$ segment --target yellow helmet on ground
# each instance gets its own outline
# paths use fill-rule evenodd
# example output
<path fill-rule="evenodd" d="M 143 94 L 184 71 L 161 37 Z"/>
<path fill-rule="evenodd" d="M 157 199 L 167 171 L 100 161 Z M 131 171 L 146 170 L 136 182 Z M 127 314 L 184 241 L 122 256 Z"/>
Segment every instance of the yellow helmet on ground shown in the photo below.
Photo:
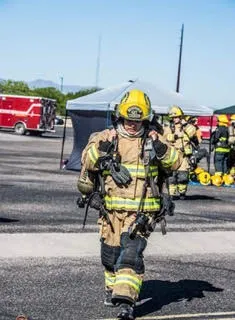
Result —
<path fill-rule="evenodd" d="M 228 124 L 229 122 L 229 121 L 226 115 L 224 114 L 222 115 L 217 116 L 217 118 L 220 123 L 224 123 Z"/>
<path fill-rule="evenodd" d="M 235 120 L 235 114 L 232 114 L 230 118 L 230 119 L 233 123 Z"/>
<path fill-rule="evenodd" d="M 224 174 L 223 177 L 223 181 L 226 186 L 232 185 L 234 183 L 234 179 L 232 175 L 230 174 Z"/>
<path fill-rule="evenodd" d="M 221 176 L 220 175 L 216 175 L 216 174 L 212 176 L 211 177 L 211 181 L 214 186 L 218 186 L 218 187 L 222 185 L 223 184 L 223 180 Z"/>
<path fill-rule="evenodd" d="M 204 171 L 205 172 L 201 172 L 198 176 L 198 179 L 201 184 L 204 185 L 210 185 L 211 183 L 211 177 L 209 173 Z"/>
<path fill-rule="evenodd" d="M 203 172 L 204 172 L 204 169 L 200 167 L 197 167 L 194 171 L 196 175 L 198 175 Z"/>
<path fill-rule="evenodd" d="M 170 118 L 179 117 L 183 116 L 184 114 L 183 110 L 181 108 L 177 106 L 172 106 L 169 111 L 168 115 Z"/>
<path fill-rule="evenodd" d="M 135 121 L 139 121 L 150 120 L 151 115 L 152 117 L 151 103 L 149 98 L 148 95 L 141 91 L 142 90 L 133 89 L 126 93 L 121 100 L 119 106 L 118 104 L 116 114 L 118 118 L 123 118 L 129 120 Z"/>
<path fill-rule="evenodd" d="M 230 175 L 234 176 L 235 178 L 235 166 L 231 168 L 230 171 Z"/>

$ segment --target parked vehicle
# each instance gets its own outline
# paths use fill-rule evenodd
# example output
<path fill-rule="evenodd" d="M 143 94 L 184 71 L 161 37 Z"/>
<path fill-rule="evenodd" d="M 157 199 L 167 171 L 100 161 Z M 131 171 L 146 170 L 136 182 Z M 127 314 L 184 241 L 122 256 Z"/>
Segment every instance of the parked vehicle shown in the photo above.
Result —
<path fill-rule="evenodd" d="M 56 111 L 56 100 L 51 99 L 42 97 L 37 97 L 14 95 L 10 95 L 0 94 L 0 128 L 4 128 L 13 129 L 17 135 L 23 135 L 27 133 L 27 132 L 33 135 L 40 135 L 46 132 L 55 132 L 54 127 L 55 123 Z"/>
<path fill-rule="evenodd" d="M 210 139 L 210 135 L 216 128 L 217 122 L 217 118 L 216 116 L 210 117 L 212 116 L 199 116 L 198 119 L 197 124 L 198 126 L 201 130 L 202 134 L 202 138 L 205 139 Z M 212 124 L 212 129 L 211 127 Z"/>
<path fill-rule="evenodd" d="M 55 119 L 55 125 L 64 125 L 64 120 L 60 117 L 56 116 Z"/>

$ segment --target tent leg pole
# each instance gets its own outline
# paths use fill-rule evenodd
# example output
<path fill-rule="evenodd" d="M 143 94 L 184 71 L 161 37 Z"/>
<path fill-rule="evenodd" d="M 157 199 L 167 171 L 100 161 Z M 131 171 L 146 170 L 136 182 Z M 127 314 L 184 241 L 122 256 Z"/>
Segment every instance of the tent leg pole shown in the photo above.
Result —
<path fill-rule="evenodd" d="M 62 143 L 61 152 L 60 163 L 60 167 L 58 168 L 62 169 L 62 163 L 63 159 L 64 147 L 66 132 L 67 117 L 68 113 L 67 115 L 67 111 L 66 109 L 65 119 L 63 131 L 63 136 Z"/>

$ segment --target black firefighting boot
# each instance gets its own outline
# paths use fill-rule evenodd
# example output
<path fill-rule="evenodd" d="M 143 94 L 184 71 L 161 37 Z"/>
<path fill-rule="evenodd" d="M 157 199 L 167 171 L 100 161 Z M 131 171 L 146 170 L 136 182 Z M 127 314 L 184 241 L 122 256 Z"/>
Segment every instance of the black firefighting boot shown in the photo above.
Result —
<path fill-rule="evenodd" d="M 108 307 L 115 307 L 119 305 L 118 303 L 114 302 L 112 302 L 112 290 L 105 290 L 105 296 L 104 305 Z"/>
<path fill-rule="evenodd" d="M 134 311 L 133 307 L 129 304 L 125 303 L 122 303 L 120 306 L 119 312 L 117 316 L 118 319 L 125 320 L 134 320 Z"/>
<path fill-rule="evenodd" d="M 180 197 L 179 195 L 180 200 L 185 200 L 186 198 L 186 194 L 184 193 L 180 193 Z"/>

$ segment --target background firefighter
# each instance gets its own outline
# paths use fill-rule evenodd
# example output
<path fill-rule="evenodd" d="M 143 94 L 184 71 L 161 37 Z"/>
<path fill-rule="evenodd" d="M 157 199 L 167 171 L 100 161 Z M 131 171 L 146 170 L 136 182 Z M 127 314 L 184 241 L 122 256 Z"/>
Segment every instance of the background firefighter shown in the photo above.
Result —
<path fill-rule="evenodd" d="M 229 121 L 226 115 L 220 115 L 216 117 L 218 122 L 216 130 L 212 133 L 211 139 L 211 143 L 213 147 L 214 153 L 214 159 L 215 175 L 221 176 L 226 173 L 228 172 L 228 162 L 230 150 L 230 147 L 228 142 L 229 136 L 228 127 Z"/>
<path fill-rule="evenodd" d="M 104 303 L 109 306 L 119 305 L 118 319 L 134 319 L 133 312 L 134 305 L 139 295 L 145 270 L 143 258 L 143 252 L 146 247 L 149 234 L 139 230 L 134 237 L 130 237 L 130 232 L 137 221 L 136 217 L 141 202 L 141 212 L 148 222 L 161 208 L 160 196 L 153 195 L 153 191 L 150 185 L 146 185 L 149 175 L 157 182 L 159 164 L 164 168 L 176 170 L 182 161 L 182 155 L 173 147 L 166 144 L 163 139 L 156 131 L 147 129 L 152 115 L 150 100 L 146 94 L 138 90 L 130 90 L 122 99 L 116 110 L 116 129 L 108 129 L 98 133 L 90 140 L 82 155 L 82 165 L 88 172 L 95 173 L 101 166 L 105 192 L 103 202 L 108 214 L 111 224 L 103 216 L 99 220 L 101 243 L 101 259 L 104 269 L 106 298 Z M 148 165 L 149 170 L 146 174 L 146 164 L 143 155 L 144 146 L 147 139 L 152 143 L 152 153 Z"/>
<path fill-rule="evenodd" d="M 179 192 L 180 199 L 184 199 L 185 197 L 189 180 L 190 161 L 193 154 L 193 150 L 192 145 L 190 139 L 193 139 L 196 135 L 196 129 L 193 125 L 188 123 L 184 118 L 184 114 L 181 108 L 177 106 L 173 106 L 169 111 L 168 115 L 170 119 L 170 125 L 164 128 L 164 136 L 167 141 L 178 150 L 180 150 L 183 154 L 183 161 L 181 165 L 176 172 L 175 170 L 170 178 L 169 176 L 169 189 L 170 195 L 175 199 Z"/>

